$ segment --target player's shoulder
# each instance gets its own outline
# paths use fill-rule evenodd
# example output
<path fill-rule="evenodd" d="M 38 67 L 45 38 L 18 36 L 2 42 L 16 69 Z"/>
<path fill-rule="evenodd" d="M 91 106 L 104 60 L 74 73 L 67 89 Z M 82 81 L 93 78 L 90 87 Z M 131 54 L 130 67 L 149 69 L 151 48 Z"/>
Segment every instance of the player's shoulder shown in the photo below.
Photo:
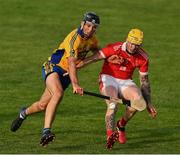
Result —
<path fill-rule="evenodd" d="M 141 47 L 138 53 L 139 57 L 145 60 L 148 60 L 149 58 L 149 56 L 147 52 L 142 48 Z"/>
<path fill-rule="evenodd" d="M 68 34 L 73 34 L 77 33 L 78 29 L 76 29 L 78 28 L 74 29 Z"/>
<path fill-rule="evenodd" d="M 119 50 L 122 46 L 123 44 L 123 42 L 113 42 L 115 43 L 110 43 L 105 46 L 108 48 L 110 48 L 114 50 L 115 51 Z"/>
<path fill-rule="evenodd" d="M 123 42 L 115 42 L 113 43 L 109 43 L 105 46 L 108 47 L 121 46 L 122 46 Z"/>
<path fill-rule="evenodd" d="M 73 42 L 74 44 L 75 40 L 77 40 L 78 37 L 77 28 L 73 30 L 66 36 L 66 39 L 65 37 L 64 41 L 70 43 L 68 42 Z"/>
<path fill-rule="evenodd" d="M 93 35 L 90 39 L 90 41 L 95 42 L 99 42 L 99 40 L 97 36 L 95 35 Z"/>
<path fill-rule="evenodd" d="M 78 28 L 74 29 L 66 36 L 69 37 L 74 37 L 72 36 L 79 34 L 77 33 L 77 29 Z"/>

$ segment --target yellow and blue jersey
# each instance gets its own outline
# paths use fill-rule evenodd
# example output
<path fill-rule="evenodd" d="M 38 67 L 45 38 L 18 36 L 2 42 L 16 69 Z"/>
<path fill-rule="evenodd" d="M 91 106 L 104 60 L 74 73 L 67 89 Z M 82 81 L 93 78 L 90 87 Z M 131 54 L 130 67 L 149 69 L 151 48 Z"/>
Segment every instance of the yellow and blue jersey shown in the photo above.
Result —
<path fill-rule="evenodd" d="M 88 39 L 85 39 L 81 36 L 83 35 L 81 30 L 82 29 L 78 28 L 69 33 L 62 43 L 59 45 L 58 49 L 56 49 L 49 59 L 49 61 L 50 61 L 57 66 L 61 67 L 63 70 L 68 71 L 68 63 L 67 58 L 71 56 L 77 58 L 76 64 L 78 64 L 81 60 L 85 58 L 88 52 L 95 49 L 98 49 L 98 41 L 95 35 L 92 37 Z"/>
<path fill-rule="evenodd" d="M 79 28 L 74 30 L 70 33 L 67 36 L 64 40 L 59 46 L 53 53 L 49 59 L 43 64 L 42 71 L 43 78 L 45 81 L 48 76 L 49 75 L 54 72 L 58 73 L 62 86 L 64 90 L 69 86 L 70 82 L 70 80 L 69 75 L 65 76 L 64 77 L 64 73 L 68 72 L 68 62 L 67 58 L 69 57 L 73 57 L 77 58 L 76 63 L 77 64 L 86 57 L 87 53 L 90 51 L 92 51 L 98 49 L 98 41 L 96 37 L 97 36 L 94 36 L 88 39 L 84 39 L 83 36 L 82 30 Z"/>

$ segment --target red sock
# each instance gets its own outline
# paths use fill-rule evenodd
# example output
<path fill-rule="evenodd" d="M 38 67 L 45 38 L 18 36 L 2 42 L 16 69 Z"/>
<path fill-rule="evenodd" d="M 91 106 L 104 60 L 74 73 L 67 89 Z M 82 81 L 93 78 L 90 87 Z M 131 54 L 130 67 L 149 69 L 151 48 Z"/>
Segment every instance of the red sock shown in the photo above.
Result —
<path fill-rule="evenodd" d="M 111 136 L 111 135 L 113 132 L 113 130 L 108 130 L 106 131 L 107 137 Z"/>
<path fill-rule="evenodd" d="M 119 122 L 119 125 L 123 127 L 126 125 L 127 121 L 122 117 Z"/>

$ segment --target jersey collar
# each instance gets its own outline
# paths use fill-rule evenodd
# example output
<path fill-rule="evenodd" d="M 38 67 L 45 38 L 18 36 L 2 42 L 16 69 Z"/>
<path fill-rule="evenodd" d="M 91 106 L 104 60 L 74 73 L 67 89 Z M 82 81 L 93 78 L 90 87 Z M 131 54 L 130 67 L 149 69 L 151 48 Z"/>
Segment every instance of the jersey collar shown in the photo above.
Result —
<path fill-rule="evenodd" d="M 126 51 L 126 43 L 125 41 L 122 45 L 121 49 L 124 51 Z"/>
<path fill-rule="evenodd" d="M 83 28 L 82 30 L 80 26 L 77 31 L 78 34 L 83 38 L 84 38 Z"/>

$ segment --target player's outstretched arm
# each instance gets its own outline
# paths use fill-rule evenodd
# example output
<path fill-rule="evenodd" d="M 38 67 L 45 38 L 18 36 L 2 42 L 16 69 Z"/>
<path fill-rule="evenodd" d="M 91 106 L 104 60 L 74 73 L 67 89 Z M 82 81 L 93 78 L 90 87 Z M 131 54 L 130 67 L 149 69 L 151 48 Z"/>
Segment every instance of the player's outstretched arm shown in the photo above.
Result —
<path fill-rule="evenodd" d="M 151 100 L 151 91 L 150 84 L 149 80 L 148 75 L 140 75 L 140 79 L 141 87 L 142 94 L 147 104 L 147 109 L 150 114 L 151 117 L 154 118 L 156 117 L 157 113 L 156 108 L 152 105 Z"/>
<path fill-rule="evenodd" d="M 147 103 L 147 104 L 151 103 L 151 91 L 150 84 L 149 80 L 148 75 L 140 75 L 140 81 L 142 94 L 144 98 Z"/>
<path fill-rule="evenodd" d="M 98 50 L 97 52 L 93 54 L 93 55 L 86 58 L 81 61 L 80 60 L 80 64 L 79 62 L 76 66 L 78 69 L 83 67 L 94 62 L 98 61 L 102 59 L 104 59 L 104 58 L 100 53 Z"/>
<path fill-rule="evenodd" d="M 73 89 L 73 93 L 76 93 L 80 95 L 83 95 L 83 87 L 82 89 L 79 85 L 77 74 L 77 71 L 75 61 L 76 63 L 76 58 L 74 57 L 68 57 L 68 65 L 69 73 L 68 71 L 71 81 L 71 82 Z"/>

